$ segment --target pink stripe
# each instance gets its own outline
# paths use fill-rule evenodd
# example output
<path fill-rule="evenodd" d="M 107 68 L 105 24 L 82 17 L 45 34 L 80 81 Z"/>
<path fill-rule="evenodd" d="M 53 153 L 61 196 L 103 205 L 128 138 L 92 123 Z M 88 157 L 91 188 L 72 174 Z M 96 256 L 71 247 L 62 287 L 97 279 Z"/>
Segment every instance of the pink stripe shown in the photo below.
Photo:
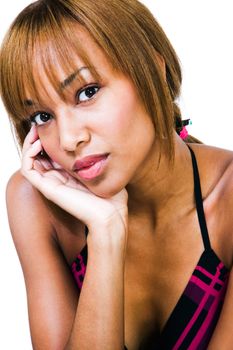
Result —
<path fill-rule="evenodd" d="M 173 350 L 178 350 L 179 347 L 182 343 L 186 336 L 189 332 L 193 325 L 197 319 L 205 304 L 210 294 L 212 294 L 213 290 L 213 288 L 212 288 L 216 282 L 220 274 L 220 266 L 222 266 L 222 263 L 220 263 L 217 267 L 216 273 L 210 285 L 208 286 L 204 285 L 206 286 L 206 293 L 202 300 L 198 306 L 195 312 L 183 332 L 182 332 L 175 345 L 173 348 Z"/>
<path fill-rule="evenodd" d="M 194 269 L 197 270 L 198 270 L 211 279 L 215 276 L 213 275 L 206 270 L 200 266 L 198 266 Z M 224 282 L 219 279 L 217 282 L 218 283 L 221 285 L 224 285 Z"/>
<path fill-rule="evenodd" d="M 190 345 L 189 349 L 198 349 L 198 346 L 203 338 L 203 337 L 208 329 L 209 326 L 214 317 L 214 316 L 219 305 L 220 299 L 221 301 L 224 297 L 226 291 L 227 283 L 225 283 L 224 287 L 223 287 L 219 293 L 219 294 L 218 298 L 216 298 L 211 307 L 205 320 L 198 331 L 195 337 Z"/>
<path fill-rule="evenodd" d="M 196 276 L 192 276 L 190 279 L 190 282 L 192 282 L 197 285 L 203 290 L 206 292 L 210 292 L 209 291 L 211 285 L 212 284 L 208 285 L 201 280 Z M 216 296 L 214 297 L 218 296 L 219 292 L 216 290 L 212 288 L 211 291 L 211 295 Z"/>

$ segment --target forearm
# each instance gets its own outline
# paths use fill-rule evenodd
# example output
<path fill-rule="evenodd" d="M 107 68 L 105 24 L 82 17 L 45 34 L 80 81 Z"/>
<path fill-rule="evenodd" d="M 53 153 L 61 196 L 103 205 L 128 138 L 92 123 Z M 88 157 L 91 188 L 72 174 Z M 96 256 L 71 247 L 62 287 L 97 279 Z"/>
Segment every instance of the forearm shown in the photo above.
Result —
<path fill-rule="evenodd" d="M 123 244 L 125 243 L 116 241 L 107 243 L 95 245 L 89 242 L 88 247 L 88 263 L 84 282 L 82 288 L 74 324 L 72 330 L 71 336 L 68 344 L 66 350 L 83 350 L 92 348 L 96 350 L 119 350 L 124 348 L 124 249 Z M 109 233 L 102 232 L 102 236 Z"/>

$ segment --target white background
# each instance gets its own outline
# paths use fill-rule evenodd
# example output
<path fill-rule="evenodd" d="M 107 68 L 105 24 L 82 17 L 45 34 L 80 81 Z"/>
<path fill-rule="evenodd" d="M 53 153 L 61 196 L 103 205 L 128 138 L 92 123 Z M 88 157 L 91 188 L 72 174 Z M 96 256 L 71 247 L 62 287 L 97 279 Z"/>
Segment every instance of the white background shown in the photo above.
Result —
<path fill-rule="evenodd" d="M 194 124 L 189 127 L 189 132 L 208 144 L 224 148 L 233 149 L 232 131 L 233 127 L 232 94 L 233 70 L 232 64 L 233 60 L 233 47 L 232 40 L 233 26 L 232 17 L 232 0 L 197 0 L 193 1 L 181 0 L 144 0 L 143 2 L 151 9 L 167 34 L 177 52 L 182 64 L 184 77 L 182 95 L 180 101 L 184 119 L 191 118 Z M 1 210 L 0 219 L 0 274 L 1 278 L 0 297 L 0 349 L 9 350 L 17 349 L 28 350 L 32 349 L 27 321 L 26 298 L 23 277 L 17 256 L 13 245 L 8 226 L 5 205 L 5 186 L 9 177 L 21 164 L 11 134 L 7 116 L 1 103 L 0 105 L 0 186 L 0 206 Z M 0 41 L 11 22 L 20 10 L 31 2 L 24 0 L 9 0 L 0 2 Z"/>

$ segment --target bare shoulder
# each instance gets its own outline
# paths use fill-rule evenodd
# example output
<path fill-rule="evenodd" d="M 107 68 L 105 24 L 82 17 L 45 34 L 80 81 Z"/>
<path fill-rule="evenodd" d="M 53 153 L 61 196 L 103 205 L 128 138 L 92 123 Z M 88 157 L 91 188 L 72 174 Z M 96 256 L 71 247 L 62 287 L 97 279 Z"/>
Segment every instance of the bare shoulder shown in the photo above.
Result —
<path fill-rule="evenodd" d="M 220 239 L 222 246 L 222 251 L 225 251 L 228 257 L 229 265 L 232 266 L 233 258 L 233 151 L 210 146 L 193 144 L 192 147 L 197 157 L 201 178 L 201 184 L 204 185 L 204 197 L 206 200 L 205 208 L 207 213 L 213 213 L 213 219 L 209 221 L 214 223 L 212 231 L 218 232 L 218 236 Z"/>
<path fill-rule="evenodd" d="M 208 194 L 213 191 L 218 191 L 218 193 L 222 195 L 222 191 L 227 192 L 230 196 L 233 183 L 233 176 L 232 178 L 233 170 L 233 151 L 211 146 L 200 144 L 193 144 L 191 145 L 196 155 L 199 169 L 202 176 L 202 180 L 205 182 L 206 180 L 209 184 L 209 191 L 206 193 Z"/>
<path fill-rule="evenodd" d="M 217 163 L 217 165 L 221 167 L 221 166 L 225 167 L 226 165 L 230 165 L 231 162 L 233 162 L 233 151 L 217 147 L 207 145 L 203 144 L 197 144 L 193 143 L 195 144 L 190 144 L 190 145 L 193 149 L 201 161 L 208 162 L 208 164 Z"/>
<path fill-rule="evenodd" d="M 9 225 L 12 236 L 21 264 L 26 281 L 28 279 L 31 273 L 34 259 L 35 259 L 35 253 L 43 253 L 42 256 L 47 255 L 49 260 L 53 259 L 54 254 L 59 254 L 59 248 L 56 243 L 54 227 L 51 220 L 51 216 L 41 194 L 27 181 L 19 171 L 18 171 L 12 175 L 8 182 L 6 190 L 6 201 Z"/>
<path fill-rule="evenodd" d="M 203 160 L 207 163 L 207 167 L 209 163 L 211 171 L 217 174 L 218 178 L 217 186 L 218 186 L 217 190 L 219 191 L 219 195 L 224 196 L 228 199 L 228 203 L 233 210 L 233 155 L 233 151 L 215 147 L 207 146 L 202 148 L 203 156 Z"/>
<path fill-rule="evenodd" d="M 21 234 L 25 227 L 27 233 L 30 228 L 34 231 L 40 228 L 42 235 L 53 231 L 53 226 L 51 220 L 51 216 L 47 206 L 42 196 L 23 176 L 18 170 L 17 172 L 12 175 L 8 182 L 6 190 L 6 201 L 10 228 L 14 238 L 16 238 L 17 233 Z"/>
<path fill-rule="evenodd" d="M 38 243 L 45 241 L 57 247 L 63 255 L 69 264 L 74 259 L 85 243 L 84 224 L 48 200 L 34 187 L 30 183 L 19 170 L 11 176 L 8 182 L 6 190 L 6 199 L 9 223 L 14 242 L 19 255 L 24 241 L 29 250 L 30 246 L 35 244 L 36 239 Z"/>

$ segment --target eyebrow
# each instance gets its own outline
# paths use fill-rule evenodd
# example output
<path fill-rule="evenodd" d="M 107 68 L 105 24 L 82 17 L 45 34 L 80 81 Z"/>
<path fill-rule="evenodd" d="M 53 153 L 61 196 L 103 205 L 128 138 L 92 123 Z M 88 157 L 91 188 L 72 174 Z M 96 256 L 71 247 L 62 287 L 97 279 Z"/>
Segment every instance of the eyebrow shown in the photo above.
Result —
<path fill-rule="evenodd" d="M 60 86 L 62 90 L 63 89 L 70 85 L 76 78 L 81 72 L 82 71 L 87 69 L 89 68 L 85 66 L 83 67 L 82 67 L 70 75 L 62 82 L 61 82 Z"/>
<path fill-rule="evenodd" d="M 84 70 L 88 70 L 90 69 L 86 66 L 81 67 L 81 68 L 74 72 L 66 78 L 60 83 L 60 87 L 62 90 L 66 88 L 68 86 L 72 84 L 72 83 L 80 73 Z M 24 105 L 28 107 L 31 107 L 35 105 L 35 103 L 30 99 L 28 99 L 24 101 Z"/>

